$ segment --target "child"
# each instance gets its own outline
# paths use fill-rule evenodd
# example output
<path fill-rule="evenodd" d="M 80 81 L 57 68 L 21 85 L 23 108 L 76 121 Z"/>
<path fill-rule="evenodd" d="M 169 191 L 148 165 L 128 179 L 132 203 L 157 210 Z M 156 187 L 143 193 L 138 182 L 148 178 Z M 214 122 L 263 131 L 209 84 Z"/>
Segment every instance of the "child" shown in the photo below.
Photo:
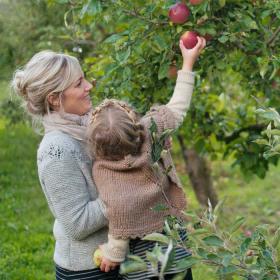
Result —
<path fill-rule="evenodd" d="M 165 217 L 169 215 L 179 216 L 186 206 L 185 196 L 182 187 L 175 170 L 169 151 L 158 162 L 158 167 L 155 171 L 151 155 L 152 149 L 151 135 L 149 130 L 153 122 L 157 128 L 157 136 L 159 137 L 168 129 L 177 129 L 183 120 L 190 102 L 193 89 L 194 75 L 191 71 L 194 63 L 205 44 L 204 38 L 198 37 L 198 43 L 194 48 L 189 50 L 185 48 L 181 40 L 180 47 L 183 58 L 183 67 L 178 72 L 178 77 L 174 92 L 168 104 L 154 107 L 141 119 L 125 102 L 114 100 L 106 100 L 94 110 L 87 133 L 90 152 L 94 158 L 93 173 L 93 178 L 99 192 L 100 197 L 105 204 L 109 225 L 108 242 L 100 246 L 103 256 L 100 269 L 106 271 L 124 260 L 128 250 L 129 239 L 139 238 L 156 231 L 162 233 Z M 167 206 L 165 210 L 161 211 L 152 210 L 158 204 Z"/>

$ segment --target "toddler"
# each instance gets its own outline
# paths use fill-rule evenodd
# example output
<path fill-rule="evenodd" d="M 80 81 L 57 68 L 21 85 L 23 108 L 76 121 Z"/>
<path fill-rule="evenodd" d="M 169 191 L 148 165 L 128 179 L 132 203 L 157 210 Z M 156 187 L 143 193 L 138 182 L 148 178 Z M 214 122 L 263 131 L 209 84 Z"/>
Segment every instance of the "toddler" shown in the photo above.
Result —
<path fill-rule="evenodd" d="M 152 232 L 162 232 L 166 216 L 171 215 L 179 217 L 186 206 L 185 196 L 180 181 L 178 177 L 169 151 L 163 154 L 156 164 L 157 168 L 154 168 L 154 162 L 152 158 L 153 140 L 150 130 L 152 125 L 157 130 L 156 134 L 157 140 L 167 130 L 173 130 L 179 127 L 183 120 L 190 103 L 194 81 L 194 75 L 192 68 L 200 52 L 205 46 L 205 39 L 198 37 L 198 44 L 192 49 L 186 49 L 180 40 L 180 47 L 183 58 L 183 67 L 178 72 L 177 80 L 173 95 L 167 105 L 154 106 L 141 118 L 131 107 L 124 102 L 112 99 L 105 100 L 93 111 L 87 133 L 88 146 L 94 160 L 93 167 L 93 178 L 99 192 L 100 198 L 104 202 L 109 223 L 108 242 L 100 246 L 103 257 L 100 269 L 108 272 L 115 264 L 123 261 L 128 251 L 129 239 L 140 238 Z M 164 205 L 164 210 L 160 211 L 153 210 L 158 205 Z"/>

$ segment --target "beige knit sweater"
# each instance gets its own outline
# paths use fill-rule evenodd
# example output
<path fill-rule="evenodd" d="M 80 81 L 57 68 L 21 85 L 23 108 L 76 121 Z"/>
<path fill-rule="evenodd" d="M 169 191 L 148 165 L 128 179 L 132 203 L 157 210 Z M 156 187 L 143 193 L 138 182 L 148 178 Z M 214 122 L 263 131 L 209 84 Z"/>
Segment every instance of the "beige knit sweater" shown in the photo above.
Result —
<path fill-rule="evenodd" d="M 106 206 L 106 211 L 109 221 L 109 229 L 108 242 L 101 246 L 103 254 L 106 258 L 112 261 L 119 262 L 123 261 L 128 249 L 129 238 L 142 237 L 147 234 L 156 231 L 162 232 L 165 218 L 168 215 L 180 216 L 181 211 L 186 208 L 186 202 L 182 186 L 178 177 L 169 151 L 164 155 L 159 164 L 159 170 L 152 169 L 151 150 L 152 145 L 149 130 L 152 118 L 157 125 L 159 136 L 167 129 L 175 129 L 179 126 L 183 119 L 189 106 L 193 89 L 194 79 L 194 73 L 180 70 L 179 72 L 173 95 L 168 104 L 152 108 L 141 120 L 145 130 L 145 139 L 138 156 L 127 155 L 123 160 L 116 161 L 102 160 L 95 160 L 93 167 L 93 177 L 98 189 L 101 198 Z M 167 209 L 163 211 L 156 211 L 152 209 L 159 204 L 165 205 Z M 163 171 L 172 166 L 167 176 Z"/>

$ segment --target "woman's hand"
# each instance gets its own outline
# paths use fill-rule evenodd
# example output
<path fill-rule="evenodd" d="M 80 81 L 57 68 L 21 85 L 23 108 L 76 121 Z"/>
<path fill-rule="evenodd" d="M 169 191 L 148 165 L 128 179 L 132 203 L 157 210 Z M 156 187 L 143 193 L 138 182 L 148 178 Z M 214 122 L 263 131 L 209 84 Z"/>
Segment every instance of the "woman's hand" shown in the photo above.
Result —
<path fill-rule="evenodd" d="M 191 71 L 192 71 L 193 66 L 199 55 L 206 45 L 206 41 L 205 38 L 197 36 L 197 39 L 198 41 L 195 47 L 191 49 L 187 49 L 184 45 L 182 40 L 180 40 L 180 44 L 179 44 L 181 51 L 183 59 L 183 63 L 182 70 Z"/>
<path fill-rule="evenodd" d="M 117 262 L 113 262 L 109 260 L 104 257 L 102 257 L 102 260 L 100 266 L 100 270 L 104 272 L 108 272 L 111 270 L 117 269 L 115 268 L 121 264 Z"/>

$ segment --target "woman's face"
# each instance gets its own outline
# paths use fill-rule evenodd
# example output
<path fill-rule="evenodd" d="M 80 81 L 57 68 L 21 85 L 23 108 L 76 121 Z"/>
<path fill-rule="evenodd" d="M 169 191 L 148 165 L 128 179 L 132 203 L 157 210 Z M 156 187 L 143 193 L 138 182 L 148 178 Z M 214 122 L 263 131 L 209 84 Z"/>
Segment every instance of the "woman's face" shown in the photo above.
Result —
<path fill-rule="evenodd" d="M 87 113 L 92 107 L 91 99 L 90 98 L 89 93 L 92 88 L 92 85 L 85 79 L 83 73 L 80 78 L 77 80 L 69 87 L 63 92 L 62 101 L 64 112 L 72 114 L 83 115 Z"/>

